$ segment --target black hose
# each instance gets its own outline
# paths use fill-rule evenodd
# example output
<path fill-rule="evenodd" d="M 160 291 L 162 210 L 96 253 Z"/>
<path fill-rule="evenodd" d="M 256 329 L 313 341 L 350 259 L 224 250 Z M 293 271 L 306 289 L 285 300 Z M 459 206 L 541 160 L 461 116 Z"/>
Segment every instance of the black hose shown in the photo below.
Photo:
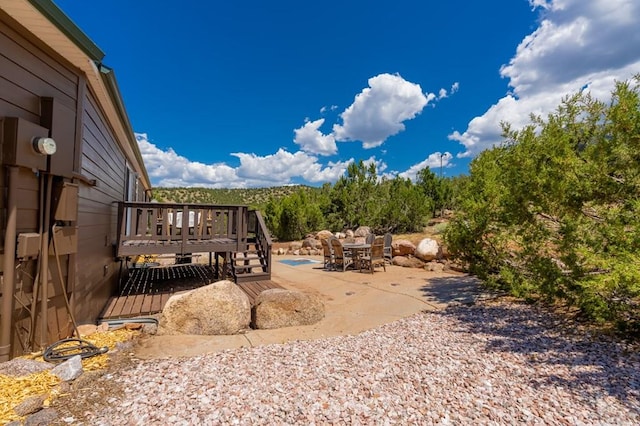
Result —
<path fill-rule="evenodd" d="M 107 353 L 109 349 L 107 346 L 99 348 L 87 341 L 76 338 L 67 338 L 56 342 L 46 348 L 43 354 L 44 360 L 48 362 L 61 362 L 69 359 L 75 356 L 80 355 L 82 359 L 92 357 L 101 354 Z M 76 342 L 76 345 L 65 345 L 70 342 Z M 59 346 L 64 345 L 64 347 Z"/>

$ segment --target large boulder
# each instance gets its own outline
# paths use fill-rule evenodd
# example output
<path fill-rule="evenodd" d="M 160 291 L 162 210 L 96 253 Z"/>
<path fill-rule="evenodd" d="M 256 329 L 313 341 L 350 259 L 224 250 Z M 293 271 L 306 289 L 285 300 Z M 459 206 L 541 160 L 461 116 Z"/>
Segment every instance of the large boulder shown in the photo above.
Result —
<path fill-rule="evenodd" d="M 318 232 L 315 237 L 318 240 L 327 240 L 333 236 L 333 234 L 331 231 L 327 230 L 322 230 Z"/>
<path fill-rule="evenodd" d="M 371 233 L 371 228 L 367 226 L 361 226 L 357 228 L 354 234 L 357 237 L 365 237 L 369 234 Z"/>
<path fill-rule="evenodd" d="M 443 272 L 445 269 L 445 264 L 441 263 L 437 261 L 430 261 L 432 262 L 428 262 L 425 266 L 426 271 L 436 272 Z"/>
<path fill-rule="evenodd" d="M 417 246 L 415 252 L 415 256 L 422 260 L 427 262 L 431 261 L 440 257 L 440 250 L 438 242 L 430 238 L 426 238 L 421 240 Z"/>
<path fill-rule="evenodd" d="M 424 262 L 412 256 L 396 256 L 392 258 L 392 264 L 397 266 L 413 268 L 424 268 Z"/>
<path fill-rule="evenodd" d="M 324 318 L 325 310 L 324 305 L 318 296 L 300 292 L 282 289 L 270 289 L 264 291 L 258 295 L 253 313 L 253 326 L 257 329 L 272 329 L 292 326 L 307 325 L 314 324 Z"/>
<path fill-rule="evenodd" d="M 413 243 L 407 240 L 403 239 L 399 239 L 392 242 L 392 256 L 401 256 L 414 255 L 416 247 Z"/>
<path fill-rule="evenodd" d="M 302 243 L 302 248 L 307 248 L 314 249 L 318 247 L 322 247 L 320 241 L 315 239 L 316 238 L 305 238 L 305 239 Z"/>
<path fill-rule="evenodd" d="M 159 323 L 158 334 L 228 335 L 235 334 L 250 327 L 251 309 L 249 300 L 246 294 L 232 281 L 224 280 L 181 294 L 172 296 L 167 302 L 163 310 Z"/>
<path fill-rule="evenodd" d="M 302 247 L 302 242 L 298 241 L 294 241 L 290 243 L 289 248 L 290 251 L 300 250 Z"/>

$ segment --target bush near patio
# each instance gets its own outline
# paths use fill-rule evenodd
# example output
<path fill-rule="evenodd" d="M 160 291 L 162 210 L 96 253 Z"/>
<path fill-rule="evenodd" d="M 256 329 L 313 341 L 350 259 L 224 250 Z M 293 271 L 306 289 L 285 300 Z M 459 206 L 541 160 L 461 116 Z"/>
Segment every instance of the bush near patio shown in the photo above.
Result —
<path fill-rule="evenodd" d="M 565 98 L 556 111 L 545 118 L 532 116 L 530 125 L 517 132 L 504 124 L 504 145 L 484 152 L 471 162 L 469 177 L 459 195 L 459 210 L 444 235 L 451 253 L 466 261 L 471 271 L 493 285 L 527 298 L 542 298 L 552 301 L 563 300 L 576 307 L 589 318 L 598 322 L 611 321 L 622 330 L 637 333 L 640 329 L 640 113 L 639 75 L 629 81 L 617 83 L 609 104 L 602 103 L 583 93 Z"/>

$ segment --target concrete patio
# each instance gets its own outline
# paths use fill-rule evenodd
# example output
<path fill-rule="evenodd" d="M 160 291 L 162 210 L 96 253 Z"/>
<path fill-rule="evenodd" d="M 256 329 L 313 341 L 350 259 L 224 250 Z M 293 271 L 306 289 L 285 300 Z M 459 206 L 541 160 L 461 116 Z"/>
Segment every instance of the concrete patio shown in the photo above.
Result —
<path fill-rule="evenodd" d="M 418 269 L 388 265 L 387 270 L 377 269 L 375 273 L 352 271 L 341 272 L 322 270 L 322 256 L 274 256 L 272 280 L 287 289 L 318 294 L 324 302 L 326 311 L 325 318 L 315 325 L 282 328 L 273 330 L 249 330 L 243 334 L 227 336 L 198 336 L 190 335 L 168 336 L 149 336 L 142 339 L 136 349 L 136 356 L 145 359 L 168 358 L 209 353 L 231 348 L 247 347 L 299 340 L 309 340 L 338 335 L 355 334 L 411 315 L 426 310 L 444 309 L 449 303 L 472 303 L 476 298 L 484 296 L 475 278 L 459 273 L 439 273 Z"/>

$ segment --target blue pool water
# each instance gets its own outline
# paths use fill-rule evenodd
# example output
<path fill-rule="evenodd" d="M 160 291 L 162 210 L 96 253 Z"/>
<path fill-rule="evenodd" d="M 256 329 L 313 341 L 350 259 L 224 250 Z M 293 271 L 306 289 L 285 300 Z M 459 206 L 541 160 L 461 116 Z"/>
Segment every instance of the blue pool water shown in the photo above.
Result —
<path fill-rule="evenodd" d="M 319 263 L 321 263 L 319 261 L 311 259 L 284 259 L 279 261 L 279 262 L 292 266 L 297 266 L 306 264 Z"/>

